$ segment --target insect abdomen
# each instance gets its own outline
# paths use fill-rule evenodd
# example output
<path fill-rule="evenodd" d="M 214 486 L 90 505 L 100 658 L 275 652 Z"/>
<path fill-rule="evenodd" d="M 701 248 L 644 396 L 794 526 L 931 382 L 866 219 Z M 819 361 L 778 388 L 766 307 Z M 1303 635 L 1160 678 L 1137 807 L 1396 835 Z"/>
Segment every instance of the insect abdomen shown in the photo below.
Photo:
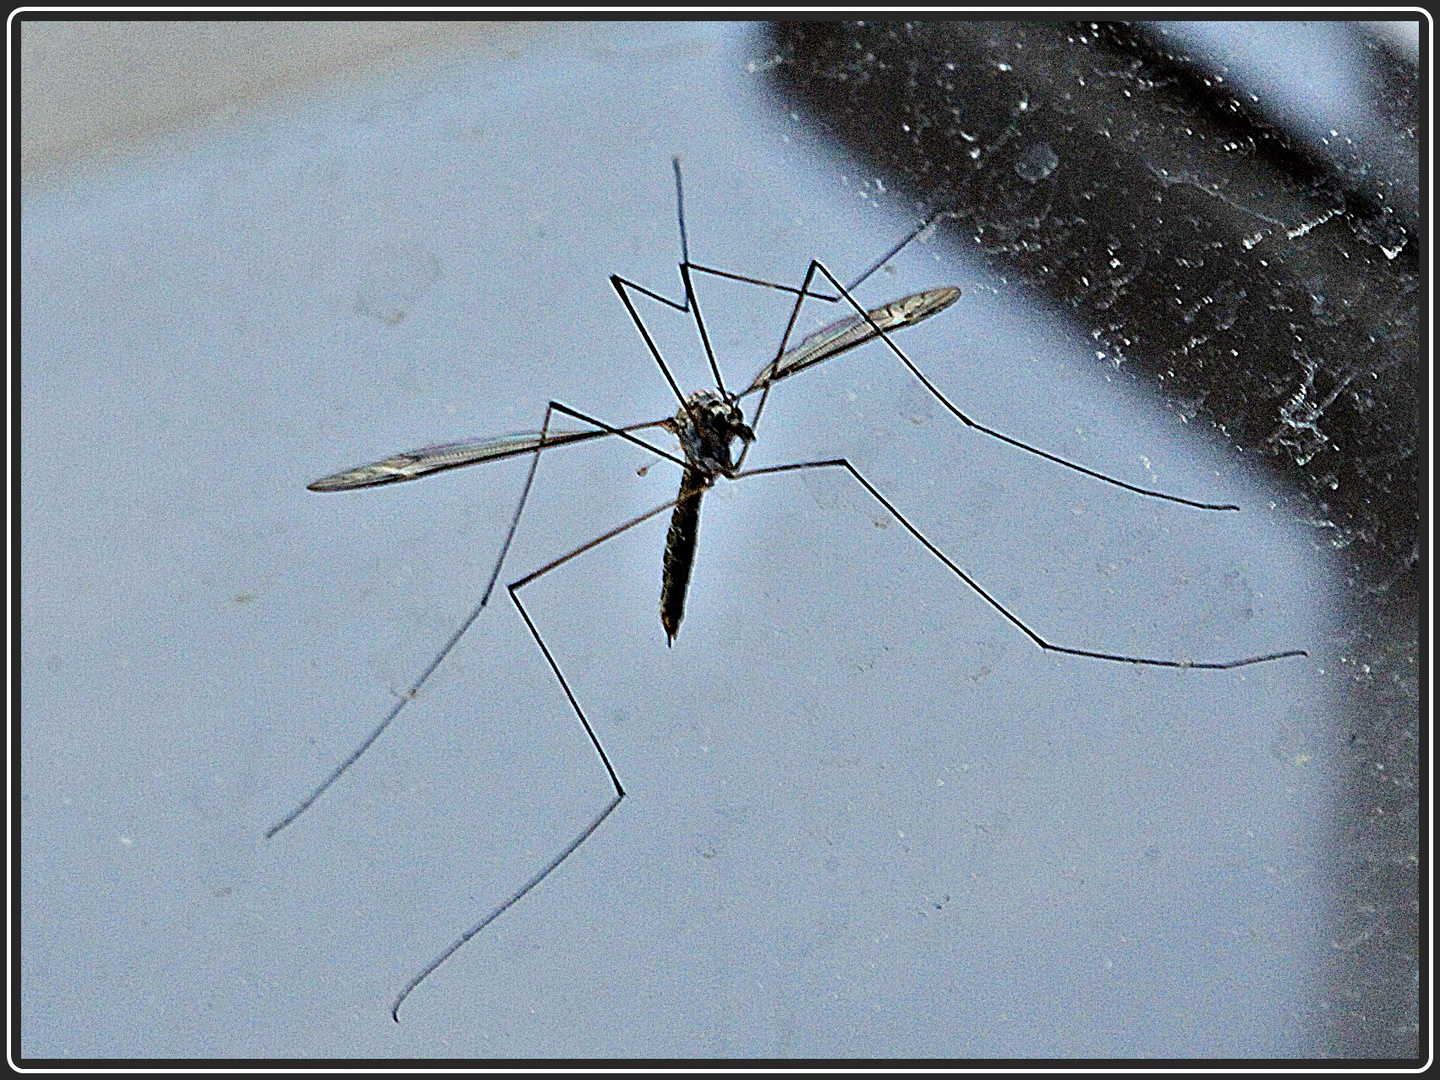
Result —
<path fill-rule="evenodd" d="M 662 624 L 667 634 L 667 644 L 672 644 L 683 618 L 685 601 L 696 549 L 700 507 L 703 495 L 708 485 L 701 473 L 687 468 L 682 479 L 678 500 L 673 511 L 664 554 L 660 611 Z"/>

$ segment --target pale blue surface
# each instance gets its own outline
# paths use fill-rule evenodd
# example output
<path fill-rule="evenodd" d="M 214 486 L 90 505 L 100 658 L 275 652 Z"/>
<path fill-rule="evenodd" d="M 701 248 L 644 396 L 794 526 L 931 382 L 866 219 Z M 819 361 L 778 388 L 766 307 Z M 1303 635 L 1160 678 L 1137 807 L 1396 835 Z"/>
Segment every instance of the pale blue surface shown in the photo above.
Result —
<path fill-rule="evenodd" d="M 23 213 L 23 1045 L 30 1055 L 1263 1055 L 1314 1051 L 1308 1028 L 1331 797 L 1321 656 L 1230 673 L 1137 670 L 1040 654 L 838 475 L 724 483 L 706 502 L 688 620 L 669 651 L 656 614 L 664 524 L 658 521 L 542 580 L 525 593 L 631 795 L 575 858 L 419 988 L 396 1027 L 387 1003 L 417 968 L 536 869 L 604 803 L 603 770 L 504 593 L 402 718 L 311 812 L 271 843 L 259 837 L 352 747 L 423 667 L 480 593 L 524 474 L 518 461 L 372 491 L 320 496 L 303 489 L 315 477 L 410 446 L 536 427 L 550 396 L 617 422 L 663 416 L 675 403 L 606 280 L 612 271 L 678 295 L 670 155 L 684 155 L 694 259 L 762 277 L 797 281 L 812 254 L 848 277 L 906 232 L 915 215 L 764 108 L 744 28 L 617 26 L 558 33 L 310 99 L 31 195 Z M 866 288 L 875 302 L 941 283 L 964 288 L 960 304 L 899 339 L 923 370 L 981 421 L 1134 482 L 1243 505 L 1243 514 L 1209 515 L 1118 493 L 959 429 L 877 345 L 787 381 L 766 405 L 753 465 L 845 454 L 946 551 L 1041 632 L 1062 643 L 1215 659 L 1327 641 L 1330 592 L 1306 530 L 1223 449 L 1096 365 L 1088 337 L 1037 314 L 1018 291 L 935 245 L 913 248 Z M 624 445 L 546 457 L 505 581 L 675 493 L 674 469 Z M 723 285 L 701 294 L 730 379 L 750 377 L 779 340 L 785 302 Z M 652 326 L 688 390 L 705 374 L 685 320 L 658 312 Z"/>

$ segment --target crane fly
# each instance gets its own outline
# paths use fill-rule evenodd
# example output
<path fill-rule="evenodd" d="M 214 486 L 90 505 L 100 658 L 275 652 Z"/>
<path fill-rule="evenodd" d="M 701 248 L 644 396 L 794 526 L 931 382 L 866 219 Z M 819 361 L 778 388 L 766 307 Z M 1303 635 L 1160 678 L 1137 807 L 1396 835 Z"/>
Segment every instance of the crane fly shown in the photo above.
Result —
<path fill-rule="evenodd" d="M 1002 604 L 929 539 L 846 458 L 830 458 L 743 469 L 770 389 L 778 382 L 867 343 L 880 340 L 938 402 L 967 427 L 1046 460 L 1133 493 L 1209 511 L 1237 511 L 1237 505 L 1201 502 L 1133 485 L 1065 459 L 980 424 L 953 405 L 892 340 L 891 334 L 938 314 L 961 298 L 956 286 L 933 287 L 867 310 L 853 296 L 854 290 L 945 214 L 931 216 L 846 287 L 821 262 L 812 259 L 800 287 L 761 280 L 690 262 L 679 157 L 673 161 L 684 298 L 679 302 L 615 274 L 609 279 L 679 404 L 674 415 L 618 427 L 551 399 L 538 431 L 444 443 L 404 452 L 318 479 L 307 485 L 311 491 L 330 492 L 388 485 L 470 465 L 529 455 L 530 463 L 517 505 L 481 599 L 409 689 L 361 743 L 302 802 L 264 834 L 270 839 L 304 813 L 373 743 L 418 692 L 488 604 L 529 498 L 541 452 L 608 437 L 623 438 L 682 468 L 677 497 L 607 531 L 507 585 L 506 590 L 588 736 L 614 787 L 614 796 L 577 836 L 504 901 L 498 904 L 413 977 L 392 1002 L 392 1018 L 412 991 L 461 947 L 543 881 L 598 828 L 626 796 L 618 775 L 564 674 L 518 594 L 527 584 L 668 510 L 671 514 L 663 559 L 659 617 L 669 645 L 679 632 L 696 548 L 700 508 L 705 493 L 719 481 L 831 468 L 847 473 L 959 579 L 1043 651 L 1140 666 L 1224 670 L 1308 654 L 1303 650 L 1287 650 L 1229 660 L 1203 661 L 1129 655 L 1062 645 L 1046 640 Z M 741 392 L 726 389 L 693 286 L 696 273 L 781 291 L 795 298 L 776 354 Z M 716 385 L 684 395 L 635 306 L 632 291 L 692 316 Z M 806 299 L 849 306 L 851 312 L 787 347 Z M 680 442 L 676 453 L 657 446 L 636 434 L 653 429 L 665 430 Z M 551 419 L 557 413 L 587 426 L 576 429 L 551 429 Z M 759 393 L 752 419 L 747 424 L 740 401 Z M 811 289 L 822 278 L 834 293 Z"/>

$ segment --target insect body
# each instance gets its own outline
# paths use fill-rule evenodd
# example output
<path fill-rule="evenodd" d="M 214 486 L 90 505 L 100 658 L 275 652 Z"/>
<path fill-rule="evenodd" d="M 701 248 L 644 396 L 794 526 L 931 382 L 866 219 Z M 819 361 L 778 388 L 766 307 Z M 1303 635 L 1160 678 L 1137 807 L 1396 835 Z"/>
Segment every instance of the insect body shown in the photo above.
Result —
<path fill-rule="evenodd" d="M 1068 646 L 1048 641 L 988 592 L 928 538 L 846 458 L 830 458 L 744 469 L 744 464 L 772 385 L 865 343 L 879 340 L 964 426 L 1082 474 L 1141 495 L 1206 510 L 1237 511 L 1233 504 L 1204 503 L 1139 487 L 1056 456 L 980 424 L 952 403 L 891 340 L 890 333 L 919 322 L 956 303 L 961 291 L 952 286 L 929 289 L 867 310 L 854 299 L 852 291 L 931 224 L 925 222 L 847 288 L 814 259 L 799 287 L 769 282 L 691 263 L 685 229 L 679 159 L 674 164 L 685 298 L 681 303 L 615 275 L 610 280 L 679 403 L 675 415 L 618 427 L 555 401 L 549 402 L 539 431 L 441 444 L 395 455 L 319 479 L 308 485 L 312 491 L 327 492 L 390 484 L 473 464 L 528 454 L 530 466 L 510 525 L 480 602 L 383 720 L 294 810 L 265 833 L 270 838 L 294 821 L 356 761 L 416 694 L 486 606 L 495 587 L 531 491 L 541 452 L 605 437 L 618 437 L 648 450 L 682 469 L 677 497 L 602 534 L 507 585 L 508 594 L 564 692 L 606 770 L 615 794 L 593 820 L 561 851 L 508 898 L 475 923 L 409 982 L 392 1004 L 393 1017 L 410 992 L 449 957 L 548 876 L 601 825 L 626 794 L 596 732 L 519 594 L 525 585 L 669 509 L 672 516 L 665 546 L 660 616 L 669 644 L 679 631 L 695 554 L 700 508 L 705 493 L 717 482 L 818 469 L 844 470 L 963 583 L 1040 648 L 1054 653 L 1139 666 L 1228 669 L 1306 654 L 1298 649 L 1222 661 L 1199 661 L 1129 655 Z M 731 394 L 724 385 L 693 287 L 694 272 L 787 292 L 796 298 L 780 346 L 743 392 Z M 693 316 L 717 385 L 684 396 L 633 303 L 632 290 Z M 851 312 L 786 349 L 802 305 L 807 299 L 849 305 Z M 651 444 L 637 433 L 661 428 L 679 439 L 679 454 Z M 551 429 L 550 420 L 558 412 L 588 426 L 582 430 Z M 739 402 L 757 392 L 760 396 L 748 424 Z M 811 288 L 822 277 L 835 295 Z"/>
<path fill-rule="evenodd" d="M 711 390 L 703 389 L 689 395 L 675 417 L 664 426 L 677 435 L 687 460 L 666 540 L 660 606 L 661 621 L 667 635 L 667 644 L 672 644 L 683 617 L 685 600 L 696 548 L 700 508 L 704 493 L 719 476 L 733 477 L 737 468 L 731 458 L 731 443 L 738 438 L 747 446 L 755 437 L 753 430 L 745 424 L 740 407 Z"/>

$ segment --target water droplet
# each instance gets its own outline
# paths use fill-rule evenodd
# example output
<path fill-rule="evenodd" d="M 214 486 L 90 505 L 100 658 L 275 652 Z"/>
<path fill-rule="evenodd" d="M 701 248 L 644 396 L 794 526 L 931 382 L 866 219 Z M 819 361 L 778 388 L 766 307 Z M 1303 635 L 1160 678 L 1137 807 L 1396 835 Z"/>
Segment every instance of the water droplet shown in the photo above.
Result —
<path fill-rule="evenodd" d="M 1048 143 L 1041 142 L 1032 145 L 1016 162 L 1015 171 L 1022 178 L 1032 183 L 1036 183 L 1050 176 L 1059 165 L 1059 158 Z"/>

